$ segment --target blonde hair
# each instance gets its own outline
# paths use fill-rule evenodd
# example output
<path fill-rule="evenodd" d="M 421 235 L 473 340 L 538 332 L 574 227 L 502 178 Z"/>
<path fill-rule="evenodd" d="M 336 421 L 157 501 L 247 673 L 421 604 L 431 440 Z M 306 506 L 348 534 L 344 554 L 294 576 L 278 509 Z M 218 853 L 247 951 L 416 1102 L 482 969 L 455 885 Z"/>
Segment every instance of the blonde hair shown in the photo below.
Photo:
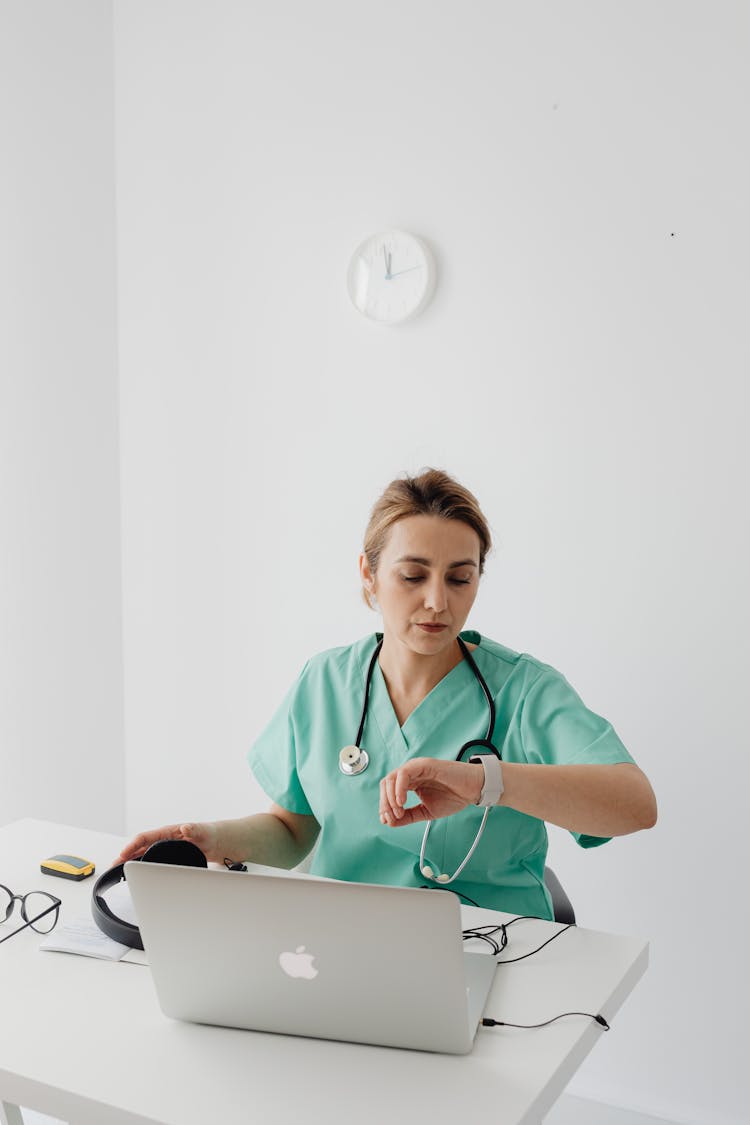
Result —
<path fill-rule="evenodd" d="M 416 477 L 405 476 L 394 480 L 387 486 L 373 508 L 365 533 L 363 550 L 371 572 L 375 574 L 390 528 L 401 519 L 418 515 L 430 515 L 465 523 L 477 533 L 480 544 L 479 575 L 483 573 L 485 559 L 492 546 L 491 536 L 488 524 L 473 494 L 444 471 L 427 467 Z M 368 607 L 373 608 L 369 592 L 363 587 L 363 597 Z"/>

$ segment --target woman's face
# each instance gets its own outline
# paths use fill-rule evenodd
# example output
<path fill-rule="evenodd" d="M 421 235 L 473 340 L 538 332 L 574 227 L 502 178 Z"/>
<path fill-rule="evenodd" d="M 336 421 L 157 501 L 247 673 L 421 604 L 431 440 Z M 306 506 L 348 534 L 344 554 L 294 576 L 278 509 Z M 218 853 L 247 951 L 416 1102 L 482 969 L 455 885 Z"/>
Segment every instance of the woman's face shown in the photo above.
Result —
<path fill-rule="evenodd" d="M 480 543 L 477 533 L 466 523 L 437 516 L 418 515 L 404 518 L 392 526 L 381 554 L 376 574 L 372 574 L 364 556 L 359 557 L 363 583 L 376 597 L 382 614 L 385 633 L 421 655 L 435 655 L 449 648 L 464 625 L 476 597 L 479 579 Z"/>

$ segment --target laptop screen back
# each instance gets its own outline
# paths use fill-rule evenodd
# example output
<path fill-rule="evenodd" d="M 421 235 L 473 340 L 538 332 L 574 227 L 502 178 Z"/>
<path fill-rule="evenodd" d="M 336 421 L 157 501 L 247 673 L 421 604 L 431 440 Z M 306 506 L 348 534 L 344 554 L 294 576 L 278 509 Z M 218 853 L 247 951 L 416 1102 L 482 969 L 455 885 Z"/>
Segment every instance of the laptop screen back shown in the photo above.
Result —
<path fill-rule="evenodd" d="M 276 876 L 133 862 L 126 864 L 126 875 L 162 1011 L 178 1019 L 256 1030 L 463 1054 L 471 1049 L 479 1015 L 469 1016 L 465 959 L 480 963 L 481 1010 L 496 967 L 492 958 L 463 953 L 459 901 L 450 893 L 280 875 Z"/>

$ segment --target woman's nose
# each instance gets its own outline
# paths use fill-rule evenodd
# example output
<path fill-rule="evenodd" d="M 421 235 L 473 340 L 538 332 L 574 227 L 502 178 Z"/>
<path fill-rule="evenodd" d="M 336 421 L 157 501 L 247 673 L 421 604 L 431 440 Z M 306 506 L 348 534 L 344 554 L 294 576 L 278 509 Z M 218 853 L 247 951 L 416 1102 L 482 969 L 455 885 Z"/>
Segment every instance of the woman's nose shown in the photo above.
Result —
<path fill-rule="evenodd" d="M 428 585 L 425 592 L 425 607 L 436 613 L 443 612 L 447 605 L 447 597 L 445 587 L 442 582 L 435 582 Z"/>

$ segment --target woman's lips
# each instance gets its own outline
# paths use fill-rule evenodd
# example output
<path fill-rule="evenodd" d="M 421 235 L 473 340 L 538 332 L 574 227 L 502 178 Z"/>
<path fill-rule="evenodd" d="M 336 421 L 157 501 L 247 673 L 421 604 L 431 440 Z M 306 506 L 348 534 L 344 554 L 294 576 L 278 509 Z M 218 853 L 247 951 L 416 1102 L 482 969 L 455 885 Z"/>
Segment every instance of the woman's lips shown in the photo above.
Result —
<path fill-rule="evenodd" d="M 448 625 L 438 624 L 417 623 L 418 627 L 429 633 L 438 633 L 446 629 Z"/>

